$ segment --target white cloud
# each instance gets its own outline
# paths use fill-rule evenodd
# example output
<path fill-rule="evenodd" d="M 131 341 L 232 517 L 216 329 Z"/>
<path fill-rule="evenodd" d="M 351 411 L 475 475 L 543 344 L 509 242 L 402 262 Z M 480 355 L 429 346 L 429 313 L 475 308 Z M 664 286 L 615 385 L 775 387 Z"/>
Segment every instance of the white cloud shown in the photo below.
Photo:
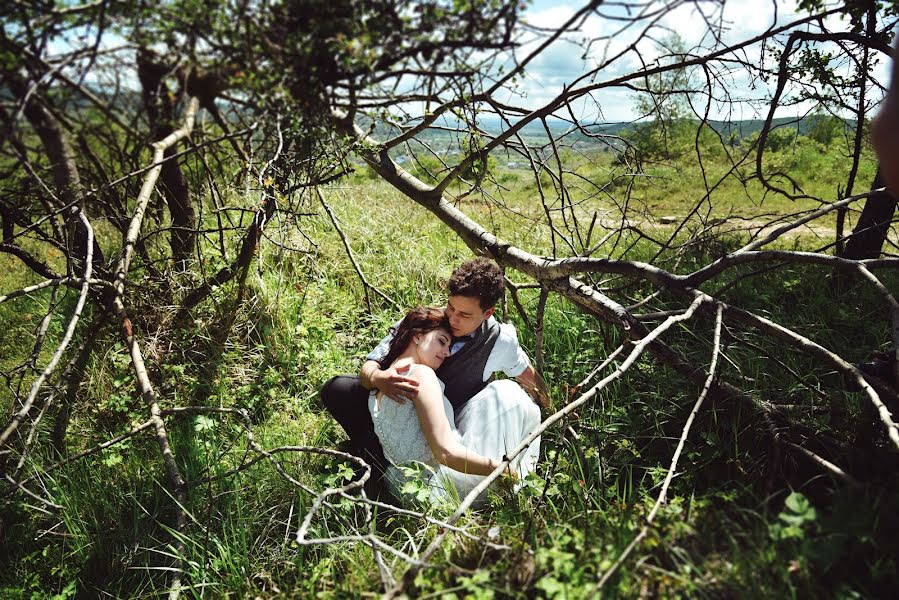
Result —
<path fill-rule="evenodd" d="M 628 27 L 615 17 L 630 16 L 622 5 L 600 7 L 601 16 L 591 15 L 577 31 L 568 33 L 528 64 L 526 76 L 519 84 L 519 97 L 513 96 L 515 103 L 533 109 L 546 104 L 585 73 L 636 43 L 637 53 L 631 50 L 604 67 L 594 78 L 595 82 L 609 81 L 639 70 L 644 62 L 648 66 L 665 53 L 657 43 L 675 33 L 684 41 L 689 52 L 699 55 L 707 54 L 710 48 L 731 45 L 750 39 L 773 27 L 784 25 L 804 15 L 795 0 L 729 0 L 723 4 L 716 1 L 681 4 L 654 22 L 637 22 Z M 727 94 L 742 101 L 738 106 L 712 104 L 712 118 L 763 118 L 767 110 L 763 103 L 774 92 L 769 84 L 757 78 L 752 81 L 746 71 L 718 62 L 715 67 L 722 79 L 717 95 Z M 634 119 L 634 93 L 622 87 L 595 91 L 589 99 L 583 99 L 573 107 L 593 118 L 599 106 L 606 121 Z M 526 22 L 542 28 L 558 27 L 567 21 L 584 3 L 566 3 L 538 0 L 523 17 Z M 753 64 L 776 68 L 770 48 L 763 56 L 761 44 L 754 44 L 731 56 Z M 540 39 L 533 37 L 524 43 L 517 53 L 519 61 L 539 46 Z M 780 108 L 777 116 L 799 114 L 809 109 L 807 105 Z M 833 18 L 827 23 L 837 31 L 846 29 L 846 23 Z M 875 74 L 884 78 L 888 70 L 887 60 L 874 69 Z M 659 2 L 643 10 L 648 13 L 662 8 L 663 4 Z M 587 39 L 594 39 L 585 58 L 584 51 Z M 710 33 L 710 25 L 718 29 L 719 41 Z M 696 69 L 701 81 L 705 77 Z"/>

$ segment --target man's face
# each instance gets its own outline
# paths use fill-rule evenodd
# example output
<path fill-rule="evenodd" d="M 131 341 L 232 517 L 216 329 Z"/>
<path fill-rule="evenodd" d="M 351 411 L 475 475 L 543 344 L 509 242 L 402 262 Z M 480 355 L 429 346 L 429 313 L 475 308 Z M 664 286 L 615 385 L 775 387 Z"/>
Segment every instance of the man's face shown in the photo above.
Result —
<path fill-rule="evenodd" d="M 449 320 L 453 336 L 458 337 L 465 336 L 473 332 L 487 319 L 494 313 L 495 307 L 491 307 L 485 311 L 481 309 L 478 298 L 465 296 L 452 295 L 449 296 L 445 313 Z"/>

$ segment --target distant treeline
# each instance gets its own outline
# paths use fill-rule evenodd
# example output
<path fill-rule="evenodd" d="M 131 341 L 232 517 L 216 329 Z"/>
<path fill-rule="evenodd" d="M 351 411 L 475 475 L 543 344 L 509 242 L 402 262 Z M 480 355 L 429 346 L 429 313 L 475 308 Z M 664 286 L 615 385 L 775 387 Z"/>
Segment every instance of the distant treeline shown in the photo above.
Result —
<path fill-rule="evenodd" d="M 563 136 L 567 143 L 593 144 L 599 141 L 590 135 L 610 135 L 634 140 L 656 125 L 656 121 L 625 122 L 582 125 L 585 131 L 578 131 L 568 122 L 557 119 L 547 119 L 547 127 L 551 135 L 558 140 Z M 840 130 L 851 132 L 855 127 L 855 120 L 817 114 L 800 117 L 787 117 L 775 118 L 772 123 L 772 132 L 815 137 L 814 132 L 826 124 L 828 129 L 834 133 Z M 738 143 L 742 140 L 755 138 L 765 125 L 763 118 L 737 121 L 708 120 L 708 125 L 724 139 Z M 459 141 L 467 137 L 462 121 L 448 120 L 438 124 L 442 127 L 457 128 L 460 132 L 452 132 L 445 129 L 430 129 L 418 138 L 436 150 L 451 149 L 458 151 Z M 546 130 L 540 122 L 532 123 L 523 126 L 518 133 L 527 143 L 541 145 L 549 142 Z M 484 116 L 478 120 L 478 127 L 489 137 L 508 129 L 509 125 L 492 116 Z M 376 134 L 381 133 L 381 139 L 398 133 L 383 127 L 376 127 Z M 693 120 L 686 129 L 694 131 L 698 121 Z"/>
<path fill-rule="evenodd" d="M 789 129 L 800 135 L 807 135 L 817 127 L 822 120 L 833 121 L 842 121 L 846 128 L 855 129 L 855 119 L 842 119 L 828 115 L 813 114 L 802 117 L 784 117 L 772 119 L 772 130 Z M 749 119 L 751 120 L 729 121 L 709 120 L 707 125 L 727 139 L 733 134 L 739 139 L 752 137 L 761 131 L 765 123 L 765 119 Z M 622 122 L 584 125 L 585 129 L 593 134 L 602 134 L 628 137 L 628 133 L 642 127 L 654 125 L 654 121 L 646 120 L 638 122 Z M 553 135 L 560 135 L 573 128 L 570 123 L 559 120 L 548 120 L 547 124 Z M 484 118 L 481 122 L 481 126 L 490 133 L 498 133 L 507 127 L 497 119 Z M 522 133 L 528 137 L 545 136 L 546 132 L 542 125 L 538 122 L 529 124 L 522 128 Z"/>

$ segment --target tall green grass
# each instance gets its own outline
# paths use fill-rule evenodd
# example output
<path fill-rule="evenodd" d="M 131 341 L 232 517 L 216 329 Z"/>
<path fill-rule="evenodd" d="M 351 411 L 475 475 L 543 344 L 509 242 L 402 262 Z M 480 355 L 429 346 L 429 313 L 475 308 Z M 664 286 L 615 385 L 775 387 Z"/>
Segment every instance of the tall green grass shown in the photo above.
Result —
<path fill-rule="evenodd" d="M 179 329 L 164 318 L 152 281 L 130 291 L 150 371 L 165 406 L 194 405 L 242 408 L 248 412 L 257 442 L 265 449 L 283 445 L 339 446 L 344 433 L 322 408 L 316 392 L 334 374 L 356 372 L 365 354 L 409 306 L 444 302 L 443 281 L 471 252 L 434 217 L 384 184 L 360 178 L 324 191 L 368 280 L 397 302 L 395 306 L 371 294 L 369 310 L 363 287 L 326 215 L 307 217 L 299 224 L 316 245 L 304 256 L 264 243 L 250 273 L 245 301 L 235 306 L 236 286 L 228 284 L 194 312 L 192 324 Z M 42 482 L 49 496 L 66 508 L 58 513 L 41 511 L 24 496 L 4 503 L 0 595 L 13 598 L 95 596 L 154 597 L 164 592 L 173 556 L 183 559 L 186 597 L 347 597 L 377 593 L 381 586 L 372 550 L 359 542 L 297 547 L 294 534 L 312 501 L 264 461 L 227 479 L 190 486 L 187 503 L 188 527 L 182 535 L 171 530 L 173 507 L 155 440 L 146 435 L 58 470 Z M 895 485 L 872 484 L 857 492 L 816 485 L 821 477 L 773 456 L 758 414 L 743 405 L 710 402 L 694 426 L 668 500 L 649 536 L 605 592 L 610 597 L 752 597 L 877 595 L 896 585 Z M 519 496 L 496 495 L 489 510 L 464 516 L 461 525 L 509 545 L 510 550 L 494 550 L 455 534 L 407 588 L 411 596 L 590 598 L 597 580 L 638 531 L 653 502 L 698 389 L 645 357 L 630 373 L 543 437 L 542 469 Z M 817 267 L 789 267 L 743 281 L 726 292 L 724 299 L 767 315 L 858 361 L 888 338 L 874 295 Z M 832 393 L 836 405 L 816 414 L 829 372 L 768 338 L 728 331 L 722 375 L 764 400 L 808 408 L 807 425 L 848 440 L 862 416 L 856 394 Z M 88 448 L 146 418 L 113 327 L 103 332 L 75 406 L 68 436 L 70 452 Z M 553 296 L 545 310 L 545 375 L 557 404 L 621 341 L 621 334 Z M 168 420 L 174 452 L 188 481 L 199 480 L 240 465 L 248 446 L 244 430 L 234 418 L 204 415 Z M 28 355 L 28 314 L 39 315 L 47 298 L 39 296 L 0 306 L 5 368 Z M 286 472 L 316 491 L 347 480 L 353 472 L 340 462 L 301 452 L 277 455 Z M 540 227 L 521 228 L 510 210 L 467 201 L 464 208 L 497 233 L 540 253 L 550 250 L 548 233 Z M 421 551 L 437 532 L 416 518 L 380 509 L 374 519 L 378 537 L 405 553 Z M 342 500 L 317 515 L 310 535 L 333 536 L 368 531 L 362 509 Z M 701 318 L 664 338 L 698 364 L 708 365 L 713 323 Z M 645 186 L 666 185 L 662 211 L 675 211 L 697 195 L 687 173 L 659 172 L 668 178 Z M 694 249 L 680 260 L 684 270 L 739 242 L 733 239 Z M 516 189 L 506 199 L 515 210 L 539 217 L 543 210 L 526 189 Z M 535 336 L 508 301 L 504 313 L 517 326 L 524 347 L 533 351 Z M 3 290 L 30 282 L 14 267 L 3 279 Z M 521 300 L 533 320 L 539 295 L 522 289 Z M 52 450 L 45 443 L 36 449 L 35 464 L 53 462 Z M 648 258 L 654 248 L 641 241 L 628 257 Z M 652 306 L 660 310 L 679 306 L 676 298 L 663 295 Z M 652 291 L 644 285 L 628 291 L 637 300 Z M 793 385 L 791 372 L 804 374 L 805 385 Z M 399 577 L 403 564 L 387 557 Z M 795 488 L 805 500 L 786 500 Z"/>

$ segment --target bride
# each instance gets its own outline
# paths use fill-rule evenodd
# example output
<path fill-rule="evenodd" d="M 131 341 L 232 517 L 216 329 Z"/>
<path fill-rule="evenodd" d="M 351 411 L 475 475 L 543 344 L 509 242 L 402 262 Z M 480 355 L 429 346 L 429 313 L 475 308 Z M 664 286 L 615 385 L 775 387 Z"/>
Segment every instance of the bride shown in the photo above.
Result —
<path fill-rule="evenodd" d="M 384 396 L 374 388 L 369 397 L 369 407 L 375 431 L 390 464 L 385 474 L 387 484 L 397 496 L 406 480 L 401 467 L 416 463 L 424 464 L 429 472 L 424 478 L 432 501 L 465 496 L 501 463 L 502 459 L 540 424 L 540 410 L 515 383 L 502 381 L 495 382 L 464 405 L 457 417 L 450 402 L 443 394 L 443 385 L 434 372 L 449 355 L 452 339 L 448 321 L 440 309 L 418 307 L 410 311 L 397 327 L 388 352 L 381 361 L 382 368 L 392 367 L 419 383 L 417 400 L 400 402 Z M 507 475 L 514 480 L 526 477 L 536 466 L 540 442 L 538 437 L 512 461 Z"/>

